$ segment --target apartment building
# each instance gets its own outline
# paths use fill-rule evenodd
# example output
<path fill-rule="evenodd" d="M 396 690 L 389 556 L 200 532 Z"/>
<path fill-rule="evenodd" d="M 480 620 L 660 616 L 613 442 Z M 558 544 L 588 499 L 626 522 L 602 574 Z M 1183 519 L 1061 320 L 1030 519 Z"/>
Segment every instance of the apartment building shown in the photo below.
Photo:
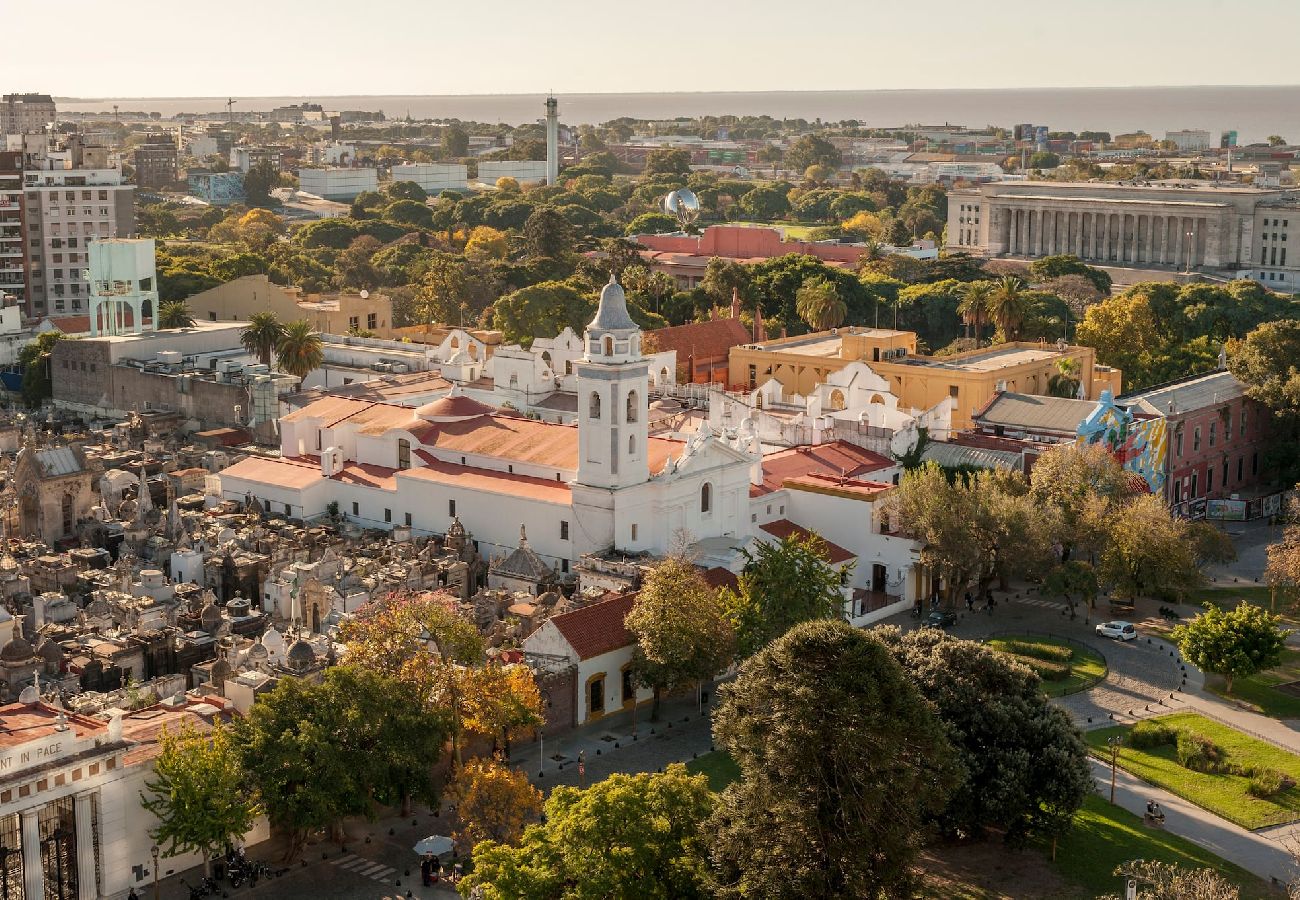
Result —
<path fill-rule="evenodd" d="M 135 184 L 141 188 L 156 189 L 174 187 L 177 181 L 178 173 L 178 153 L 175 140 L 171 135 L 159 134 L 151 134 L 132 151 L 132 164 L 135 170 L 134 177 Z"/>
<path fill-rule="evenodd" d="M 22 154 L 15 151 L 0 152 L 0 294 L 6 294 L 16 297 L 21 302 L 25 302 L 27 295 L 27 275 L 26 256 L 24 248 L 22 170 L 21 162 Z"/>
<path fill-rule="evenodd" d="M 0 135 L 31 133 L 42 132 L 48 124 L 57 121 L 56 106 L 50 95 L 29 93 L 21 94 L 12 93 L 0 96 Z"/>
<path fill-rule="evenodd" d="M 88 262 L 86 246 L 93 240 L 106 237 L 128 237 L 134 230 L 134 186 L 124 184 L 120 161 L 101 147 L 86 146 L 75 134 L 58 150 L 40 142 L 28 141 L 25 148 L 22 177 L 24 231 L 27 259 L 27 315 L 33 316 L 81 314 L 88 309 L 89 285 L 84 275 Z"/>

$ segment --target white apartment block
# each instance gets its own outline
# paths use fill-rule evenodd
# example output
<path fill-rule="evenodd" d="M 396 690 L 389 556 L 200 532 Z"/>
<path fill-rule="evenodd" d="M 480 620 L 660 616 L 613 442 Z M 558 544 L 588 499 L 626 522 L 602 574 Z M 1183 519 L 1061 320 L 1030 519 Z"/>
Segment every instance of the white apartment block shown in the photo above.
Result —
<path fill-rule="evenodd" d="M 1194 130 L 1184 129 L 1176 131 L 1166 131 L 1165 140 L 1172 142 L 1178 151 L 1186 152 L 1193 151 L 1204 151 L 1211 148 L 1211 133 L 1206 130 Z"/>
<path fill-rule="evenodd" d="M 393 181 L 398 182 L 404 181 L 418 184 L 427 194 L 434 195 L 444 190 L 450 190 L 463 192 L 468 190 L 467 169 L 466 165 L 457 163 L 430 163 L 428 164 L 403 164 L 393 166 L 391 170 Z"/>
<path fill-rule="evenodd" d="M 304 168 L 299 170 L 299 188 L 303 192 L 336 202 L 351 202 L 362 192 L 378 190 L 378 179 L 377 170 L 371 166 L 359 168 Z"/>

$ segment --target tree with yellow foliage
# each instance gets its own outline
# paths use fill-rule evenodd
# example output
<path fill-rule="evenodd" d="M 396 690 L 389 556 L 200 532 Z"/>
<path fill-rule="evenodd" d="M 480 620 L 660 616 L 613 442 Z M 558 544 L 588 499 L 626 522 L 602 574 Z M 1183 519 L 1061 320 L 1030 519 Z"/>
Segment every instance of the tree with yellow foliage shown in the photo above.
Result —
<path fill-rule="evenodd" d="M 521 770 L 511 768 L 494 759 L 472 759 L 461 768 L 450 790 L 462 828 L 453 835 L 463 852 L 470 852 L 479 842 L 487 840 L 512 845 L 518 842 L 526 825 L 540 820 L 543 804 L 542 793 L 532 785 Z"/>
<path fill-rule="evenodd" d="M 843 231 L 855 233 L 865 239 L 882 240 L 886 231 L 885 225 L 877 214 L 867 211 L 861 211 L 842 223 L 841 227 Z"/>
<path fill-rule="evenodd" d="M 493 739 L 495 747 L 508 759 L 511 739 L 543 723 L 543 708 L 540 693 L 531 669 L 524 664 L 506 665 L 490 663 L 482 667 L 464 670 L 461 682 L 461 692 L 464 727 L 470 731 Z"/>
<path fill-rule="evenodd" d="M 505 233 L 489 226 L 478 226 L 473 229 L 465 246 L 465 255 L 477 261 L 488 260 L 504 260 L 508 253 L 508 239 Z"/>

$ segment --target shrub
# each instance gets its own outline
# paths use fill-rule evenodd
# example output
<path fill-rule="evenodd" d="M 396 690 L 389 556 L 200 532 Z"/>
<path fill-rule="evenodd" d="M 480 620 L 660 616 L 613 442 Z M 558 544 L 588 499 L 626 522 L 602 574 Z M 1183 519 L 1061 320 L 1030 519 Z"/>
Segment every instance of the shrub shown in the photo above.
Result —
<path fill-rule="evenodd" d="M 1295 785 L 1295 782 L 1284 773 L 1277 770 L 1260 767 L 1250 767 L 1242 773 L 1249 776 L 1247 791 L 1250 795 L 1262 799 L 1269 799 Z"/>
<path fill-rule="evenodd" d="M 1179 764 L 1191 770 L 1206 773 L 1223 772 L 1227 766 L 1224 751 L 1205 736 L 1198 733 L 1187 731 L 1180 731 L 1177 736 L 1176 745 L 1176 756 Z"/>
<path fill-rule="evenodd" d="M 1031 657 L 1014 654 L 1013 658 L 1018 662 L 1030 668 L 1044 680 L 1058 681 L 1068 679 L 1071 673 L 1071 668 L 1069 664 L 1042 660 Z"/>
<path fill-rule="evenodd" d="M 1073 656 L 1073 651 L 1066 647 L 1015 640 L 1001 642 L 1003 651 L 1019 656 L 1024 656 L 1057 663 L 1069 663 Z"/>
<path fill-rule="evenodd" d="M 1178 734 L 1177 730 L 1161 722 L 1149 720 L 1140 722 L 1133 727 L 1128 738 L 1128 742 L 1131 747 L 1138 749 L 1148 749 L 1160 746 L 1175 744 Z"/>

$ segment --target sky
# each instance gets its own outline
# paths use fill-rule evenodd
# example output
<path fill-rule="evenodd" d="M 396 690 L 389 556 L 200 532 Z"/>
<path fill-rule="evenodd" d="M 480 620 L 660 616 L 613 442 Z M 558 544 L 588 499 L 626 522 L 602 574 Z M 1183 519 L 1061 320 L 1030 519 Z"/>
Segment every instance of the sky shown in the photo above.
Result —
<path fill-rule="evenodd" d="M 1109 0 L 982 4 L 961 0 L 851 0 L 702 2 L 698 0 L 604 0 L 490 0 L 481 4 L 435 0 L 315 0 L 309 3 L 239 0 L 200 4 L 190 0 L 134 0 L 106 6 L 101 0 L 59 0 L 56 19 L 79 27 L 56 27 L 47 4 L 5 2 L 4 31 L 25 38 L 6 42 L 0 57 L 0 91 L 40 91 L 64 97 L 139 97 L 315 95 L 558 93 L 1056 87 L 1212 84 L 1298 84 L 1300 65 L 1282 43 L 1270 50 L 1260 44 L 1267 37 L 1300 34 L 1300 1 L 1258 0 L 1244 7 L 1229 0 Z"/>

